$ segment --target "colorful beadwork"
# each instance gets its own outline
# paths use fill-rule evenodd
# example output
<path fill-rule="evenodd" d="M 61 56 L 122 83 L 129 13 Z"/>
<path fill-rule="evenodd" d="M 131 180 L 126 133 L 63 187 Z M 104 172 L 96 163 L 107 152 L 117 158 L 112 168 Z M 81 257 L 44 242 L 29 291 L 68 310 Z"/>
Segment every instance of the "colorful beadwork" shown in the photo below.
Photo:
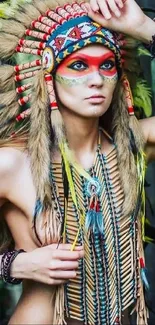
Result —
<path fill-rule="evenodd" d="M 64 59 L 70 54 L 83 47 L 87 45 L 95 43 L 102 44 L 106 46 L 114 52 L 116 56 L 117 67 L 120 73 L 121 71 L 121 59 L 119 46 L 116 41 L 112 33 L 98 24 L 94 22 L 87 16 L 78 17 L 71 20 L 67 21 L 61 26 L 56 29 L 51 35 L 47 42 L 46 46 L 51 48 L 54 52 L 55 58 L 55 67 Z"/>
<path fill-rule="evenodd" d="M 136 267 L 138 262 L 137 254 L 136 227 L 136 223 L 132 216 L 129 216 L 124 219 L 121 212 L 124 195 L 121 189 L 115 148 L 106 156 L 101 154 L 100 148 L 98 148 L 94 165 L 89 172 L 93 179 L 93 183 L 95 192 L 98 196 L 104 226 L 102 234 L 97 231 L 91 231 L 88 233 L 84 225 L 81 227 L 78 211 L 73 203 L 71 195 L 69 194 L 67 210 L 67 216 L 65 234 L 66 241 L 72 244 L 80 227 L 81 229 L 78 238 L 78 244 L 83 244 L 85 251 L 85 259 L 80 261 L 76 279 L 69 281 L 65 288 L 65 307 L 67 317 L 78 319 L 86 324 L 101 325 L 109 325 L 118 324 L 117 320 L 119 319 L 121 325 L 122 312 L 135 301 L 137 293 L 137 271 Z M 92 194 L 91 191 L 92 184 L 79 175 L 77 171 L 72 167 L 72 175 L 79 207 L 86 215 L 89 208 L 89 201 Z M 52 172 L 53 178 L 58 187 L 57 195 L 63 208 L 63 198 L 64 194 L 61 180 L 62 174 L 62 170 L 59 164 L 53 164 Z"/>

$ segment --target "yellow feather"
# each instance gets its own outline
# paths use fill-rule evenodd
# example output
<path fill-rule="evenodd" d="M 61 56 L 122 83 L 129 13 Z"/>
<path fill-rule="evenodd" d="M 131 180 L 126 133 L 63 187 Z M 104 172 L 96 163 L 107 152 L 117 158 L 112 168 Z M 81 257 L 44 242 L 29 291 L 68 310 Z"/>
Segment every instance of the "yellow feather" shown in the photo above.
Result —
<path fill-rule="evenodd" d="M 71 173 L 70 165 L 68 159 L 68 158 L 64 149 L 64 145 L 62 144 L 60 144 L 60 148 L 62 156 L 64 161 L 65 167 L 66 172 L 68 181 L 69 182 L 69 186 L 71 193 L 73 201 L 76 207 L 77 209 L 78 207 L 76 197 L 75 189 L 74 188 L 74 184 Z"/>
<path fill-rule="evenodd" d="M 75 191 L 74 184 L 72 177 L 70 166 L 70 162 L 68 158 L 71 160 L 74 167 L 75 169 L 75 165 L 79 173 L 81 172 L 81 176 L 82 174 L 87 176 L 88 175 L 90 179 L 91 177 L 83 170 L 81 166 L 80 166 L 73 160 L 73 156 L 66 143 L 64 143 L 59 145 L 62 156 L 64 161 L 67 177 L 69 184 L 69 188 L 71 193 L 72 199 L 76 207 L 79 214 L 79 218 L 80 226 L 78 230 L 71 248 L 71 252 L 72 251 L 74 250 L 77 243 L 78 238 L 79 234 L 82 224 L 84 217 L 83 213 L 79 212 L 79 210 Z M 65 232 L 67 217 L 67 211 L 65 211 L 65 218 L 63 234 L 63 243 L 65 239 Z"/>
<path fill-rule="evenodd" d="M 145 232 L 145 222 L 146 218 L 145 213 L 145 190 L 144 186 L 145 178 L 146 167 L 145 158 L 146 156 L 144 152 L 142 150 L 137 158 L 137 167 L 138 177 L 141 190 L 142 188 L 141 201 L 141 213 L 142 231 L 142 237 L 143 241 L 146 241 Z"/>

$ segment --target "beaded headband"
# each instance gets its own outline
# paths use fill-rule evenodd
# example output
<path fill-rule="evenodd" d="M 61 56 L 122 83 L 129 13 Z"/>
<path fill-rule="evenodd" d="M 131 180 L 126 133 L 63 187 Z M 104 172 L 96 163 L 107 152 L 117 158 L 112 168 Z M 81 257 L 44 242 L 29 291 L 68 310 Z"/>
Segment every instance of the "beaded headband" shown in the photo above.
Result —
<path fill-rule="evenodd" d="M 109 49 L 115 53 L 117 69 L 119 70 L 119 74 L 121 74 L 121 56 L 119 46 L 113 34 L 108 30 L 104 28 L 98 24 L 94 22 L 87 16 L 83 16 L 81 17 L 73 18 L 68 21 L 66 21 L 53 32 L 47 42 L 43 54 L 43 66 L 46 71 L 51 73 L 61 62 L 63 60 L 69 55 L 74 52 L 82 48 L 91 44 L 102 44 L 109 48 Z"/>

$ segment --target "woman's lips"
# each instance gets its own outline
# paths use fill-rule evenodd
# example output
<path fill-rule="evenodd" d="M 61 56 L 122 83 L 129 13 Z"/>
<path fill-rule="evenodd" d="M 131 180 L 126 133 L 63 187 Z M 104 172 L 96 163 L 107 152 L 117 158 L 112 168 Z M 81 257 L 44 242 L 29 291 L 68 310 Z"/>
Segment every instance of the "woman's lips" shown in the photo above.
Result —
<path fill-rule="evenodd" d="M 87 100 L 91 103 L 96 104 L 94 103 L 98 104 L 103 103 L 105 101 L 105 97 L 102 95 L 95 95 L 91 96 L 85 99 Z"/>

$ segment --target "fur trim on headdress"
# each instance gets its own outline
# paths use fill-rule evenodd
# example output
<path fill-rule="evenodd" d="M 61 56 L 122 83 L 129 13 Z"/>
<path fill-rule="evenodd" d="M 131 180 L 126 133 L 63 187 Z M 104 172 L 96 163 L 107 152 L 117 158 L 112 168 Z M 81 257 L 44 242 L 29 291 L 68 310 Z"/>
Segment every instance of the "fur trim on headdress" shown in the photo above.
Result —
<path fill-rule="evenodd" d="M 43 204 L 47 205 L 51 204 L 51 191 L 50 172 L 49 174 L 51 161 L 50 160 L 50 132 L 49 113 L 47 108 L 48 104 L 48 95 L 43 73 L 42 69 L 35 78 L 34 87 L 34 94 L 32 99 L 31 114 L 31 121 L 30 126 L 28 146 L 29 154 L 31 158 L 31 168 L 36 189 L 37 189 L 37 196 Z"/>
<path fill-rule="evenodd" d="M 15 74 L 14 67 L 10 65 L 1 65 L 0 68 L 0 87 L 1 91 L 6 91 L 14 88 L 15 90 L 15 82 L 14 78 Z"/>
<path fill-rule="evenodd" d="M 114 94 L 112 107 L 113 113 L 112 127 L 114 136 L 114 141 L 116 145 L 118 160 L 118 164 L 122 183 L 124 191 L 125 197 L 123 208 L 123 213 L 125 216 L 133 211 L 137 197 L 137 175 L 136 170 L 135 159 L 133 154 L 131 150 L 130 140 L 129 123 L 129 117 L 125 101 L 124 92 L 123 87 L 119 84 L 116 89 Z"/>
<path fill-rule="evenodd" d="M 128 110 L 129 109 L 125 91 L 123 86 L 120 81 L 114 92 L 114 95 L 112 105 L 113 114 L 112 115 L 112 126 L 114 138 L 118 155 L 118 163 L 120 174 L 121 179 L 124 190 L 125 198 L 123 206 L 123 213 L 125 217 L 128 214 L 133 212 L 136 206 L 139 193 L 143 185 L 143 181 L 139 177 L 139 164 L 142 158 L 143 161 L 143 152 L 145 144 L 144 139 L 139 122 L 133 112 L 130 116 Z M 143 166 L 144 170 L 145 173 L 145 166 Z"/>

